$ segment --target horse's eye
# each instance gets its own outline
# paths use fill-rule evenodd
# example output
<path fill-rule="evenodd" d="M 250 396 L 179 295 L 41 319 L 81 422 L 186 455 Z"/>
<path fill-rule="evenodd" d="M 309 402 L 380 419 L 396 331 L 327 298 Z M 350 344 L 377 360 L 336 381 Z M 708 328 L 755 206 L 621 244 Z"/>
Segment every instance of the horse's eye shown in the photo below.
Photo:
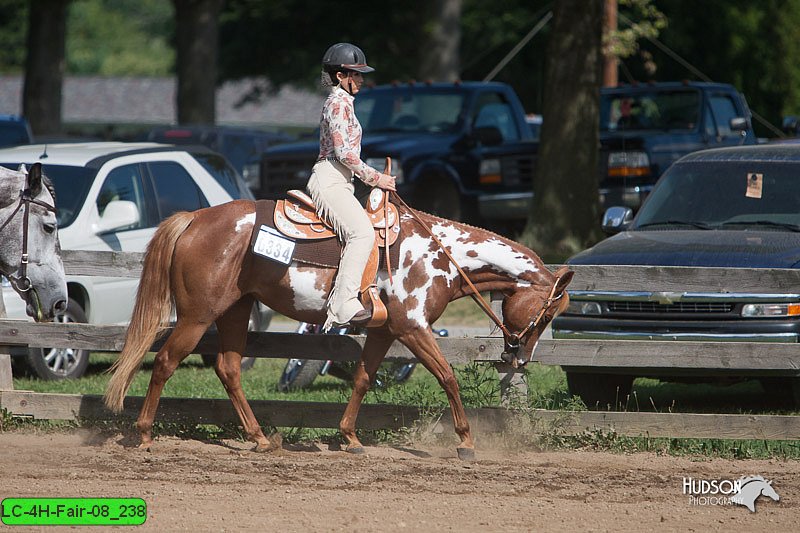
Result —
<path fill-rule="evenodd" d="M 56 225 L 54 224 L 43 224 L 44 230 L 47 234 L 53 234 L 56 230 Z"/>

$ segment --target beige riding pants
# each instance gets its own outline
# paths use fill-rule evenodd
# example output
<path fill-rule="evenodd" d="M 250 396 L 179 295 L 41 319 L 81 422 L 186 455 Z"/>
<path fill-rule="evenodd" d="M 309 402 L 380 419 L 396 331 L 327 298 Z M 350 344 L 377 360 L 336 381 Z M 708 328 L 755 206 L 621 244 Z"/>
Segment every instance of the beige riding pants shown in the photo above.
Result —
<path fill-rule="evenodd" d="M 330 223 L 342 241 L 343 247 L 339 269 L 327 305 L 328 317 L 324 327 L 326 329 L 334 323 L 345 324 L 359 311 L 364 309 L 358 298 L 362 277 L 374 244 L 374 230 L 367 214 L 354 195 L 353 174 L 347 167 L 337 161 L 323 160 L 315 164 L 307 185 L 307 189 L 313 199 L 320 217 Z"/>

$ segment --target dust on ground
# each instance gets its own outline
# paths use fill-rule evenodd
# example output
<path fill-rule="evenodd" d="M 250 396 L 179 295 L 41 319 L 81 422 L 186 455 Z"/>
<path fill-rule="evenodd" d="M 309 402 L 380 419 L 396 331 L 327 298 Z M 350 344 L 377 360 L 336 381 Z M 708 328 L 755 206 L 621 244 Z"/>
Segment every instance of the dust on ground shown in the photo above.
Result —
<path fill-rule="evenodd" d="M 664 531 L 795 531 L 800 513 L 800 461 L 699 459 L 642 453 L 633 454 L 581 451 L 540 452 L 479 445 L 475 463 L 457 460 L 455 450 L 428 443 L 404 446 L 368 446 L 366 455 L 355 456 L 317 443 L 290 445 L 275 453 L 254 453 L 251 444 L 235 440 L 203 441 L 160 436 L 149 453 L 132 447 L 130 437 L 83 429 L 66 432 L 17 431 L 0 433 L 0 497 L 141 497 L 148 503 L 148 519 L 137 531 L 525 531 Z M 762 496 L 757 501 L 755 514 L 742 506 L 692 505 L 682 491 L 683 478 L 708 479 L 735 479 L 748 474 L 759 474 L 771 480 L 781 499 L 777 502 Z"/>

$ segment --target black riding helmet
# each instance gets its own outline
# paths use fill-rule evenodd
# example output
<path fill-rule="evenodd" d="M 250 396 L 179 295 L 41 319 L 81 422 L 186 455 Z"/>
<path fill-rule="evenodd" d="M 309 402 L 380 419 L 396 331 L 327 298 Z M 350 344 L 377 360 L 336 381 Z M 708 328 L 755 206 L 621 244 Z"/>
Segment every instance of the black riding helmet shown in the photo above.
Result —
<path fill-rule="evenodd" d="M 338 43 L 331 46 L 325 53 L 322 61 L 323 69 L 330 73 L 349 70 L 364 73 L 374 72 L 374 68 L 368 66 L 364 52 L 358 47 L 349 43 Z"/>

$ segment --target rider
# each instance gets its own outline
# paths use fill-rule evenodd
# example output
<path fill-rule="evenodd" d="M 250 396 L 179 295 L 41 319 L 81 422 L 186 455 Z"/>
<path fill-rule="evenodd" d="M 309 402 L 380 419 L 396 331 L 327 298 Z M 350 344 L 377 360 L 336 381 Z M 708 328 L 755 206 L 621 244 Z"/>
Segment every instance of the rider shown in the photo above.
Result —
<path fill-rule="evenodd" d="M 372 314 L 364 308 L 358 297 L 362 276 L 374 244 L 374 230 L 366 212 L 355 197 L 352 180 L 354 175 L 370 186 L 395 191 L 395 177 L 380 172 L 368 166 L 360 159 L 362 130 L 354 111 L 354 98 L 363 83 L 363 74 L 375 71 L 367 63 L 363 51 L 351 43 L 338 43 L 330 47 L 322 58 L 322 84 L 331 88 L 322 110 L 320 125 L 320 153 L 306 187 L 314 200 L 319 216 L 330 223 L 342 241 L 343 249 L 338 272 L 327 305 L 326 329 L 334 324 L 366 325 Z"/>

